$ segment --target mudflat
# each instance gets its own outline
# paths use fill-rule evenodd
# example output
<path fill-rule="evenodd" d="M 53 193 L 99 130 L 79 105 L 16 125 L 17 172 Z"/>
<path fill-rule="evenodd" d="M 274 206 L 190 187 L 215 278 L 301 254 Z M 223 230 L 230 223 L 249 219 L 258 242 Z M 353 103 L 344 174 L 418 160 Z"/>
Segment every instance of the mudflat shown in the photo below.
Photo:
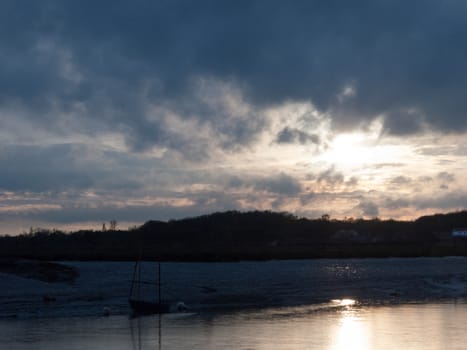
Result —
<path fill-rule="evenodd" d="M 78 270 L 73 267 L 54 262 L 42 261 L 23 259 L 5 259 L 0 261 L 0 272 L 11 274 L 25 278 L 34 279 L 50 283 L 58 282 L 65 283 L 72 283 L 79 275 Z"/>

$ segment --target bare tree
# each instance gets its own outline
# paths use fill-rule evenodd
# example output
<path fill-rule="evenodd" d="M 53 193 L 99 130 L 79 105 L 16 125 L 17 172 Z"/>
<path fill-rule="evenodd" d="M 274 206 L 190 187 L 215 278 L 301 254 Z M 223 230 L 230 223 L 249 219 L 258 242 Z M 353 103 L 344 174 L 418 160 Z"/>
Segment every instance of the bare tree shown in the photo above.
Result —
<path fill-rule="evenodd" d="M 111 220 L 110 223 L 110 230 L 111 230 L 115 231 L 117 227 L 117 221 L 115 220 Z"/>

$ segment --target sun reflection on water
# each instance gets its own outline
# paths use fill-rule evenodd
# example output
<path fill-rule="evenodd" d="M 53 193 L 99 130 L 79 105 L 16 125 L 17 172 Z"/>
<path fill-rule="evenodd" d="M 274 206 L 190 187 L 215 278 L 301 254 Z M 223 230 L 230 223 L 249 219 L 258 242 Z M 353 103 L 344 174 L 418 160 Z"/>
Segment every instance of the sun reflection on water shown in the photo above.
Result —
<path fill-rule="evenodd" d="M 337 306 L 351 306 L 356 304 L 356 301 L 353 299 L 333 299 L 332 302 Z"/>
<path fill-rule="evenodd" d="M 356 303 L 356 301 L 352 299 L 339 299 L 331 301 L 334 303 L 345 308 L 342 312 L 336 331 L 332 338 L 333 340 L 330 349 L 335 350 L 361 350 L 370 349 L 370 339 L 371 335 L 368 328 L 368 324 L 363 320 L 358 309 L 352 308 Z"/>

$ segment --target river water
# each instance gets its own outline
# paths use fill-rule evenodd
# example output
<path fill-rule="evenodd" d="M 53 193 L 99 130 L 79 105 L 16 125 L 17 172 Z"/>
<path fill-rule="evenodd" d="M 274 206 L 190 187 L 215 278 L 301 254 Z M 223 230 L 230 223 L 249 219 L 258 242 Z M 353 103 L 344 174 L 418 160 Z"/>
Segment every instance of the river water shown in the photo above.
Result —
<path fill-rule="evenodd" d="M 52 284 L 0 274 L 0 349 L 269 349 L 467 349 L 467 302 L 467 258 L 409 258 L 393 259 L 308 260 L 228 263 L 162 263 L 163 298 L 174 302 L 183 301 L 188 307 L 187 312 L 143 317 L 131 317 L 127 299 L 133 265 L 129 263 L 66 263 L 79 269 L 80 277 L 74 284 Z M 150 280 L 156 270 L 155 263 L 147 263 L 144 272 Z M 51 297 L 56 301 L 44 303 L 43 295 Z M 110 317 L 102 316 L 110 310 Z"/>

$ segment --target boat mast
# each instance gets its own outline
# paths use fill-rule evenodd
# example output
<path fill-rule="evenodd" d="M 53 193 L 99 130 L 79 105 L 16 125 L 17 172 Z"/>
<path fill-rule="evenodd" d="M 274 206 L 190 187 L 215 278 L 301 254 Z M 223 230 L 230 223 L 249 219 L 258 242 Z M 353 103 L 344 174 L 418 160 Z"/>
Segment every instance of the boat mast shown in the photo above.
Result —
<path fill-rule="evenodd" d="M 161 281 L 160 276 L 161 278 L 160 260 L 158 263 L 158 302 L 160 306 L 161 304 Z"/>
<path fill-rule="evenodd" d="M 129 299 L 132 299 L 136 282 L 137 281 L 137 277 L 138 261 L 136 261 L 134 267 L 133 276 L 130 291 L 129 295 Z"/>

